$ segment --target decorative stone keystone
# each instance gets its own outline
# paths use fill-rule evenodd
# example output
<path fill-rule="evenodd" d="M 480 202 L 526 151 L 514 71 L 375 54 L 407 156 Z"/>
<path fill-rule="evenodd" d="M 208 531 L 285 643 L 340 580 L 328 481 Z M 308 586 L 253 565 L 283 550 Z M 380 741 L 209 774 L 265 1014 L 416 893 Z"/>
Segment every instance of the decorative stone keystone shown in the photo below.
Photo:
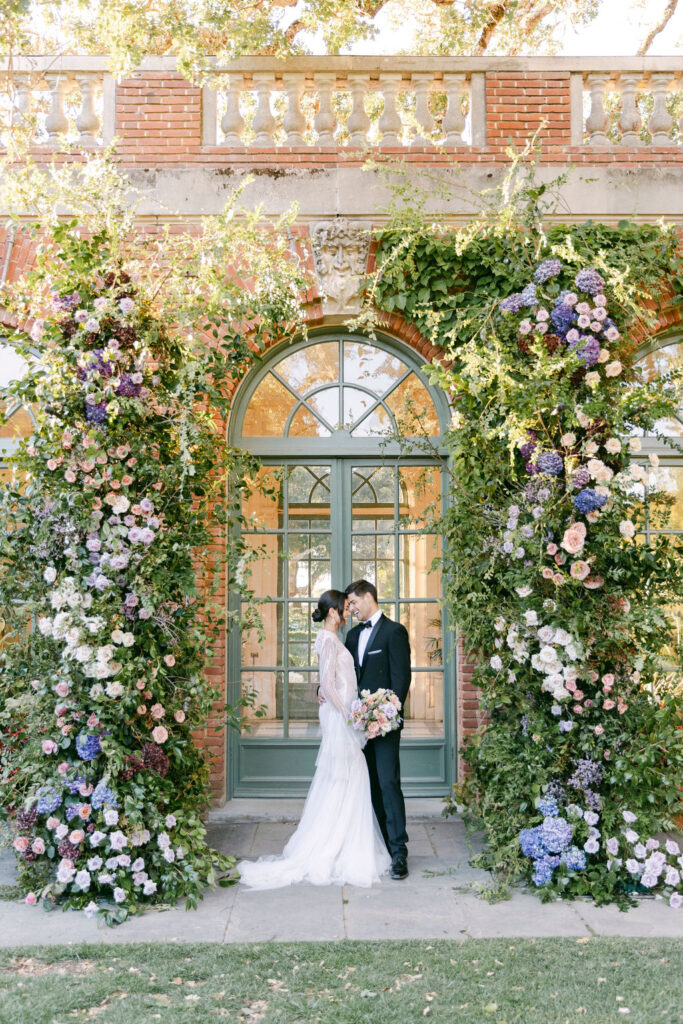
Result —
<path fill-rule="evenodd" d="M 333 220 L 321 221 L 312 226 L 310 234 L 316 270 L 320 291 L 323 297 L 323 314 L 355 313 L 361 308 L 360 288 L 366 274 L 371 232 L 363 222 L 355 222 L 340 218 Z"/>

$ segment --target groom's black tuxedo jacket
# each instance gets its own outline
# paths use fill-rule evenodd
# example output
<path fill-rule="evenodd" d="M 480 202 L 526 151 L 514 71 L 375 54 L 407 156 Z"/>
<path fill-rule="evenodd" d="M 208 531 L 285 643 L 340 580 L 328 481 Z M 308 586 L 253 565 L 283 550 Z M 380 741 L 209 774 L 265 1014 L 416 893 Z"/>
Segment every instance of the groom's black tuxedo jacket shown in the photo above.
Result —
<path fill-rule="evenodd" d="M 367 689 L 372 692 L 380 688 L 392 689 L 404 705 L 407 697 L 411 681 L 411 657 L 409 637 L 405 627 L 382 614 L 372 630 L 365 650 L 362 667 L 358 662 L 358 653 L 359 640 L 362 630 L 359 625 L 350 630 L 346 639 L 346 647 L 353 656 L 359 690 Z"/>

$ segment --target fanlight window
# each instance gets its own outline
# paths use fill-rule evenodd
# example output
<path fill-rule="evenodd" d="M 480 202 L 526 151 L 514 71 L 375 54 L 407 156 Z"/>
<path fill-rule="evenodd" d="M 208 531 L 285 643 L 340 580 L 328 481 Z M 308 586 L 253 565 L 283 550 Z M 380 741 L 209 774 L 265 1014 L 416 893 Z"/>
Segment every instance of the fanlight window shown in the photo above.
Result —
<path fill-rule="evenodd" d="M 290 437 L 323 438 L 341 432 L 357 438 L 385 435 L 397 431 L 404 434 L 438 436 L 441 432 L 437 411 L 427 389 L 415 371 L 398 357 L 375 346 L 358 341 L 338 340 L 310 345 L 282 358 L 268 373 L 256 388 L 245 415 L 242 430 L 244 437 Z"/>

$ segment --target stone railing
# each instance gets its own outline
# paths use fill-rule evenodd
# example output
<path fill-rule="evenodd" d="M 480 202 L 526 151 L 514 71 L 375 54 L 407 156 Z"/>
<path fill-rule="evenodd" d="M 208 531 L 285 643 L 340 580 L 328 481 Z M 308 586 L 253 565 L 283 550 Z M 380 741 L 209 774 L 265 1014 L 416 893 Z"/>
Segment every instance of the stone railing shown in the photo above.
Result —
<path fill-rule="evenodd" d="M 115 112 L 115 80 L 106 72 L 106 61 L 99 57 L 80 56 L 76 57 L 36 57 L 15 59 L 10 73 L 0 64 L 0 81 L 3 85 L 0 100 L 0 141 L 8 130 L 25 128 L 31 133 L 34 144 L 57 149 L 65 143 L 87 148 L 97 147 L 108 144 L 114 136 Z"/>
<path fill-rule="evenodd" d="M 516 141 L 540 128 L 551 145 L 589 150 L 606 147 L 680 147 L 683 132 L 683 58 L 492 58 L 307 56 L 284 61 L 268 57 L 243 57 L 216 71 L 209 85 L 195 89 L 198 102 L 201 95 L 201 122 L 194 126 L 177 111 L 172 129 L 185 128 L 188 141 L 194 131 L 197 146 L 220 150 L 284 147 L 308 149 L 375 146 L 408 150 L 428 146 L 475 149 L 503 146 L 508 136 Z M 30 125 L 35 144 L 56 148 L 66 143 L 89 147 L 102 146 L 118 135 L 130 148 L 138 137 L 163 130 L 163 104 L 158 99 L 154 127 L 141 107 L 137 124 L 134 107 L 117 121 L 117 87 L 103 57 L 44 57 L 15 60 L 11 72 L 0 70 L 5 86 L 0 102 L 0 128 L 23 123 Z M 148 75 L 150 91 L 161 78 L 174 78 L 174 58 L 149 58 L 132 77 L 138 83 Z"/>

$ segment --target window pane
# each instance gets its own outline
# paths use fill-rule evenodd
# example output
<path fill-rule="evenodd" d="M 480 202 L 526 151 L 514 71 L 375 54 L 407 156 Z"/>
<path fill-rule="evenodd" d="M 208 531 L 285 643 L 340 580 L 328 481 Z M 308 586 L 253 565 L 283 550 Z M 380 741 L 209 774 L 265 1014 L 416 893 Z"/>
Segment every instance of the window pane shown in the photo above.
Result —
<path fill-rule="evenodd" d="M 416 375 L 413 373 L 384 400 L 395 416 L 400 432 L 411 435 L 425 434 L 432 436 L 438 436 L 441 432 L 436 410 L 428 391 Z"/>
<path fill-rule="evenodd" d="M 412 655 L 412 664 L 416 667 L 426 667 L 431 668 L 441 665 L 443 660 L 442 653 L 443 636 L 442 621 L 442 610 L 438 602 L 427 602 L 423 603 L 401 603 L 400 608 L 400 620 L 408 631 L 410 640 Z"/>
<path fill-rule="evenodd" d="M 288 593 L 290 597 L 306 597 L 317 596 L 331 588 L 330 534 L 295 534 L 289 536 L 288 547 L 288 578 L 289 582 Z"/>
<path fill-rule="evenodd" d="M 382 435 L 393 431 L 394 426 L 386 410 L 381 405 L 371 413 L 356 427 L 352 431 L 352 437 L 364 437 Z"/>
<path fill-rule="evenodd" d="M 638 365 L 647 381 L 652 380 L 675 369 L 683 368 L 683 343 L 677 343 L 663 346 L 650 353 L 639 361 Z M 655 428 L 658 432 L 666 436 L 683 436 L 683 409 L 681 418 L 656 420 Z"/>
<path fill-rule="evenodd" d="M 403 525 L 421 528 L 430 514 L 440 513 L 441 503 L 441 469 L 437 466 L 400 466 L 399 471 L 399 514 L 403 521 Z"/>
<path fill-rule="evenodd" d="M 260 468 L 256 477 L 253 481 L 247 481 L 252 492 L 243 501 L 243 513 L 250 529 L 281 529 L 283 525 L 283 515 L 284 503 L 283 492 L 284 488 L 282 467 L 266 466 Z"/>
<path fill-rule="evenodd" d="M 312 388 L 327 382 L 336 382 L 339 378 L 338 344 L 334 342 L 327 342 L 307 347 L 296 352 L 279 362 L 276 367 L 276 372 L 295 390 L 304 395 Z"/>
<path fill-rule="evenodd" d="M 319 706 L 317 700 L 318 672 L 290 672 L 288 683 L 288 717 L 289 723 L 288 732 L 289 736 L 300 738 L 308 737 L 315 738 L 320 734 L 319 721 Z"/>
<path fill-rule="evenodd" d="M 654 529 L 683 530 L 683 466 L 660 465 L 659 469 L 650 471 L 650 480 L 655 481 L 658 489 L 666 494 L 668 501 L 666 508 L 658 511 L 655 506 L 651 506 L 650 516 L 651 524 Z"/>
<path fill-rule="evenodd" d="M 284 672 L 272 672 L 244 671 L 242 678 L 242 693 L 254 692 L 256 699 L 256 707 L 265 706 L 266 713 L 264 717 L 258 719 L 252 710 L 247 708 L 244 713 L 245 720 L 250 729 L 243 732 L 254 737 L 282 737 L 284 733 L 281 708 L 283 703 L 284 681 Z"/>
<path fill-rule="evenodd" d="M 294 466 L 287 473 L 288 499 L 290 509 L 307 507 L 311 505 L 330 505 L 330 466 Z"/>
<path fill-rule="evenodd" d="M 307 401 L 320 416 L 332 427 L 336 430 L 339 426 L 339 387 L 334 387 L 325 389 L 309 396 Z"/>
<path fill-rule="evenodd" d="M 244 436 L 284 436 L 287 418 L 296 400 L 291 394 L 271 373 L 260 383 L 251 399 L 245 415 L 242 431 Z"/>
<path fill-rule="evenodd" d="M 291 421 L 289 429 L 289 436 L 300 437 L 327 437 L 332 436 L 330 432 L 313 413 L 302 405 Z"/>
<path fill-rule="evenodd" d="M 358 389 L 354 388 L 344 387 L 344 425 L 349 428 L 377 401 L 374 397 Z"/>
<path fill-rule="evenodd" d="M 20 379 L 25 376 L 29 366 L 28 362 L 11 345 L 0 343 L 0 387 L 5 387 L 12 381 Z"/>
<path fill-rule="evenodd" d="M 242 630 L 241 638 L 242 658 L 243 671 L 259 669 L 261 667 L 275 667 L 284 665 L 284 647 L 283 643 L 284 627 L 284 603 L 269 602 L 259 607 L 259 613 L 263 628 L 263 637 L 260 639 L 256 628 Z"/>
<path fill-rule="evenodd" d="M 365 466 L 353 468 L 351 482 L 354 507 L 358 506 L 366 516 L 368 506 L 390 509 L 393 517 L 395 494 L 395 471 L 393 467 L 385 466 Z"/>
<path fill-rule="evenodd" d="M 372 345 L 355 342 L 344 342 L 344 383 L 358 383 L 372 389 L 376 394 L 381 395 L 407 372 L 408 368 L 402 361 L 386 352 Z"/>
<path fill-rule="evenodd" d="M 441 553 L 441 538 L 430 534 L 399 535 L 400 597 L 408 599 L 425 598 L 438 601 L 441 597 L 440 572 L 432 572 L 432 563 Z"/>
<path fill-rule="evenodd" d="M 439 737 L 443 735 L 443 674 L 440 670 L 428 672 L 415 672 L 404 711 L 405 726 L 404 738 Z"/>
<path fill-rule="evenodd" d="M 283 597 L 285 574 L 283 561 L 281 557 L 283 538 L 281 534 L 245 535 L 244 540 L 247 550 L 244 568 L 245 583 L 252 590 L 257 598 Z"/>

